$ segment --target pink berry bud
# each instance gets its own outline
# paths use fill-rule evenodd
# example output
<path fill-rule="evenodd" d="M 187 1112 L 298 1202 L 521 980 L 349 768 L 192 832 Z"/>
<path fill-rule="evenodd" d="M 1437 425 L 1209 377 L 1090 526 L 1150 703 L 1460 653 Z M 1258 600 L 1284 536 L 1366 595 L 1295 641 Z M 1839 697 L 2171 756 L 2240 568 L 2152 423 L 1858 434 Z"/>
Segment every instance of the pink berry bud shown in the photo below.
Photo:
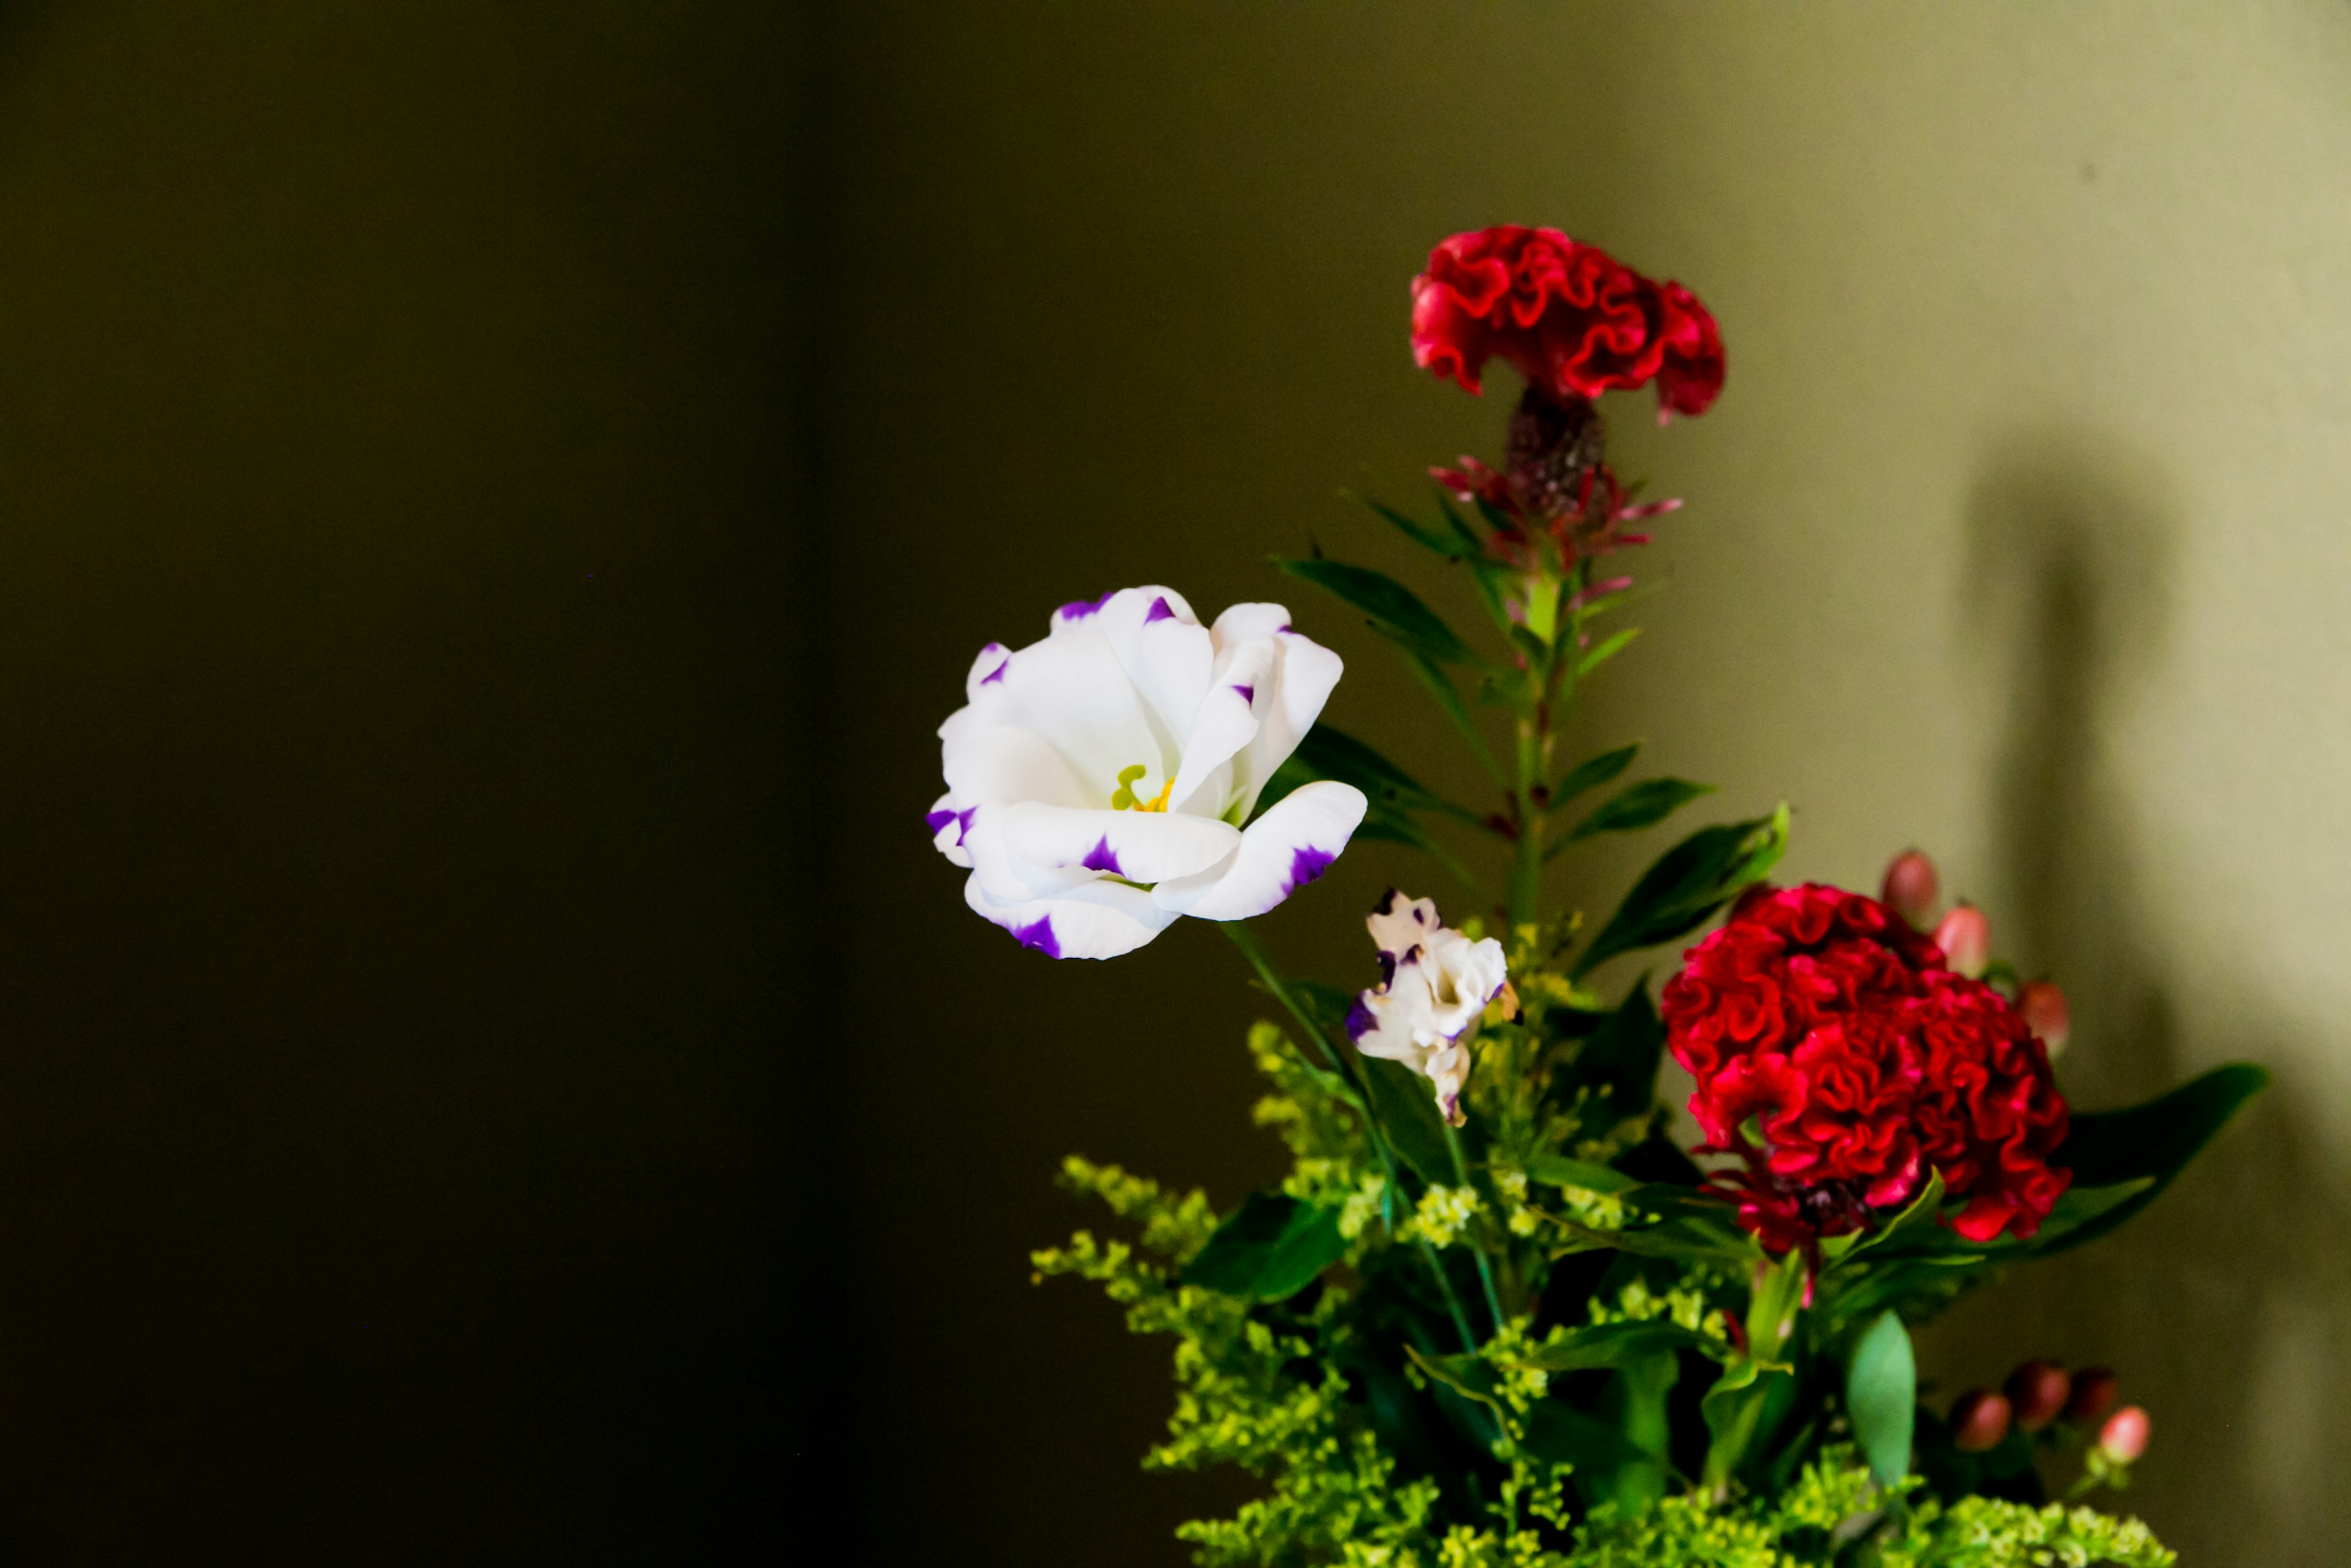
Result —
<path fill-rule="evenodd" d="M 2011 1423 L 2011 1406 L 2004 1395 L 1989 1389 L 1976 1389 L 1962 1396 L 1953 1406 L 1949 1417 L 1954 1446 L 1961 1451 L 1974 1453 L 1989 1451 L 2007 1437 Z"/>
<path fill-rule="evenodd" d="M 1970 978 L 1980 978 L 1989 965 L 1991 938 L 1988 919 L 1973 905 L 1960 904 L 1947 915 L 1934 931 L 1933 940 L 1944 954 L 1949 970 Z"/>
<path fill-rule="evenodd" d="M 1913 849 L 1902 852 L 1888 864 L 1882 883 L 1881 900 L 1915 929 L 1925 930 L 1932 919 L 1938 894 L 1938 877 L 1932 862 L 1922 852 Z"/>
<path fill-rule="evenodd" d="M 2070 1033 L 2069 1006 L 2063 991 L 2054 983 L 2041 979 L 2022 986 L 2017 999 L 2017 1009 L 2034 1035 L 2039 1038 L 2053 1059 L 2062 1051 Z"/>
<path fill-rule="evenodd" d="M 2086 1368 L 2073 1376 L 2071 1393 L 2064 1410 L 2066 1419 L 2077 1426 L 2086 1426 L 2099 1418 L 2112 1406 L 2117 1392 L 2117 1376 L 2110 1368 Z"/>
<path fill-rule="evenodd" d="M 2071 1379 L 2061 1366 L 2044 1359 L 2019 1364 L 2006 1382 L 2005 1392 L 2011 1403 L 2016 1426 L 2025 1432 L 2036 1432 L 2050 1424 L 2064 1408 L 2071 1391 Z"/>
<path fill-rule="evenodd" d="M 2100 1433 L 2098 1448 L 2113 1462 L 2125 1465 L 2134 1462 L 2144 1454 L 2149 1438 L 2151 1424 L 2147 1412 L 2138 1406 L 2128 1406 L 2117 1410 L 2108 1418 Z"/>

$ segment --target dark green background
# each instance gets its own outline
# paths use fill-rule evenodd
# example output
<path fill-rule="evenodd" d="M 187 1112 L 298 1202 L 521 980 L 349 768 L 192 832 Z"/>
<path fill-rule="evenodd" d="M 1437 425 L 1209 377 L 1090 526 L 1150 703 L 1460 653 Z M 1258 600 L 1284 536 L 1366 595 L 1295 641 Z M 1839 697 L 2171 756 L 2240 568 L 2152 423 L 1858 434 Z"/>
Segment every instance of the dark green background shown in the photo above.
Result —
<path fill-rule="evenodd" d="M 14 5 L 0 12 L 0 1560 L 29 1563 L 776 1561 L 785 1550 L 787 1082 L 805 1049 L 788 923 L 808 891 L 790 864 L 804 804 L 789 729 L 806 589 L 793 570 L 801 315 L 793 308 L 800 17 L 765 5 Z"/>

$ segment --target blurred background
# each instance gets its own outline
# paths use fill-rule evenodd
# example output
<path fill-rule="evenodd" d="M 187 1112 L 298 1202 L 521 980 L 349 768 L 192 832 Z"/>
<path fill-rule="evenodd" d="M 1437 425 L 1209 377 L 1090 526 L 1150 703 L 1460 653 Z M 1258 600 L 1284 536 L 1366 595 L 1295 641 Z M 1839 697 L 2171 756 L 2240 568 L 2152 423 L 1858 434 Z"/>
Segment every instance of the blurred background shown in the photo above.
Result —
<path fill-rule="evenodd" d="M 1233 1479 L 1140 1474 L 1169 1402 L 1165 1353 L 1080 1286 L 1031 1287 L 1026 1252 L 1093 1219 L 1049 1183 L 1072 1149 L 1235 1200 L 1276 1170 L 1240 1039 L 1257 1004 L 1216 933 L 1181 927 L 1116 966 L 1050 965 L 971 916 L 917 824 L 937 789 L 935 730 L 981 643 L 1032 639 L 1059 601 L 1155 579 L 1205 608 L 1276 595 L 1351 663 L 1332 718 L 1417 766 L 1451 753 L 1378 641 L 1264 564 L 1305 548 L 1416 570 L 1347 491 L 1415 500 L 1427 463 L 1499 447 L 1508 374 L 1479 402 L 1412 369 L 1405 286 L 1437 237 L 1498 220 L 1552 224 L 1697 289 L 1724 323 L 1730 376 L 1713 413 L 1658 432 L 1642 397 L 1610 407 L 1621 466 L 1687 500 L 1641 567 L 1671 584 L 1583 718 L 1593 745 L 1645 736 L 1656 768 L 1721 783 L 1723 814 L 1796 804 L 1792 873 L 1863 885 L 1915 841 L 2074 1003 L 2068 1092 L 2091 1107 L 2138 1100 L 2223 1059 L 2267 1062 L 2276 1089 L 2133 1229 L 1961 1306 L 1930 1333 L 1928 1372 L 1956 1389 L 2032 1354 L 2116 1364 L 2157 1428 L 2128 1502 L 2195 1563 L 2331 1563 L 2351 1515 L 2329 1463 L 2351 1438 L 2351 993 L 2336 894 L 2350 848 L 2351 14 L 2338 5 L 848 5 L 843 0 L 211 7 L 102 1 L 0 5 L 0 1563 L 781 1562 L 1180 1563 L 1173 1522 L 1247 1495 Z M 1263 925 L 1286 963 L 1341 981 L 1363 967 L 1358 913 L 1388 881 L 1435 885 L 1402 853 L 1366 845 Z M 1575 865 L 1554 891 L 1609 904 L 1646 843 Z"/>

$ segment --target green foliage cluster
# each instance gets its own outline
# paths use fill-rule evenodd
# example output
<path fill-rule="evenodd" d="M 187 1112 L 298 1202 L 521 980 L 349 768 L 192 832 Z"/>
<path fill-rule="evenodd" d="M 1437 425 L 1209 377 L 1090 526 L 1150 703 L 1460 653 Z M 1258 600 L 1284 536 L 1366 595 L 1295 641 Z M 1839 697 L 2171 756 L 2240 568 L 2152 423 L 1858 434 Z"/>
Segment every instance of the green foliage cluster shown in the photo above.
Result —
<path fill-rule="evenodd" d="M 1062 1179 L 1138 1228 L 1133 1241 L 1084 1233 L 1034 1258 L 1037 1272 L 1099 1281 L 1138 1332 L 1174 1337 L 1176 1407 L 1148 1469 L 1239 1466 L 1264 1485 L 1236 1514 L 1182 1526 L 1201 1564 L 1382 1568 L 2001 1568 L 2102 1563 L 2157 1568 L 2173 1559 L 2139 1523 L 2049 1501 L 2043 1485 L 2089 1437 L 2062 1422 L 1985 1454 L 1965 1453 L 1918 1396 L 1910 1329 L 2002 1270 L 2096 1237 L 2146 1206 L 2264 1081 L 2256 1068 L 2226 1068 L 2145 1107 L 2076 1119 L 2061 1157 L 2075 1182 L 2032 1239 L 1968 1243 L 1948 1228 L 1940 1178 L 1869 1229 L 1773 1259 L 1742 1228 L 1667 1134 L 1656 1087 L 1665 1033 L 1645 976 L 1612 1004 L 1593 987 L 1602 964 L 1684 939 L 1771 869 L 1787 845 L 1787 809 L 1690 831 L 1656 859 L 1595 927 L 1544 904 L 1545 868 L 1578 842 L 1654 827 L 1708 791 L 1678 778 L 1640 779 L 1592 803 L 1631 768 L 1638 745 L 1618 746 L 1561 767 L 1559 734 L 1579 682 L 1631 640 L 1590 629 L 1635 596 L 1600 584 L 1566 541 L 1483 507 L 1489 535 L 1447 504 L 1437 527 L 1382 511 L 1416 542 L 1469 573 L 1509 654 L 1487 659 L 1394 579 L 1319 557 L 1283 569 L 1341 597 L 1396 645 L 1503 793 L 1495 812 L 1448 801 L 1363 742 L 1318 726 L 1265 796 L 1323 777 L 1356 784 L 1372 804 L 1359 835 L 1423 849 L 1499 915 L 1513 988 L 1477 1025 L 1460 1125 L 1440 1116 L 1424 1078 L 1353 1051 L 1343 1023 L 1355 989 L 1284 977 L 1244 927 L 1230 929 L 1285 1021 L 1257 1025 L 1248 1044 L 1270 1087 L 1253 1114 L 1289 1145 L 1290 1175 L 1227 1215 L 1112 1166 L 1071 1159 Z M 1437 829 L 1499 840 L 1510 864 L 1497 888 Z M 1499 753 L 1481 734 L 1474 706 L 1506 711 L 1510 743 Z M 2127 1481 L 2123 1467 L 2098 1458 L 2074 1489 Z M 1507 531 L 1515 542 L 1506 563 L 1486 547 Z"/>

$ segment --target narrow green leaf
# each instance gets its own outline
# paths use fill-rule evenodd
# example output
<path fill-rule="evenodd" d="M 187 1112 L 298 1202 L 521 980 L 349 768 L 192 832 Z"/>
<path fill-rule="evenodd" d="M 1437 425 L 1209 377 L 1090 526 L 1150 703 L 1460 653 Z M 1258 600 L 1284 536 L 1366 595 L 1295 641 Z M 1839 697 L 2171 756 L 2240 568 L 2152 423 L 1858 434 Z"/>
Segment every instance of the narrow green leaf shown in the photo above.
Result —
<path fill-rule="evenodd" d="M 1686 1260 L 1713 1260 L 1744 1264 L 1761 1255 L 1752 1238 L 1728 1222 L 1727 1216 L 1721 1223 L 1696 1218 L 1675 1219 L 1659 1225 L 1611 1230 L 1595 1229 L 1567 1221 L 1554 1221 L 1552 1229 L 1567 1239 L 1553 1249 L 1556 1256 L 1609 1249 L 1635 1255 Z"/>
<path fill-rule="evenodd" d="M 1644 874 L 1574 965 L 1571 977 L 1578 978 L 1611 956 L 1678 938 L 1700 925 L 1745 886 L 1766 874 L 1786 848 L 1789 819 L 1785 805 L 1771 817 L 1700 830 L 1672 848 Z"/>
<path fill-rule="evenodd" d="M 1444 1121 L 1437 1111 L 1430 1081 L 1395 1061 L 1360 1055 L 1358 1061 L 1378 1120 L 1395 1151 L 1426 1183 L 1449 1185 L 1457 1181 Z"/>
<path fill-rule="evenodd" d="M 1630 831 L 1650 827 L 1688 802 L 1712 792 L 1716 787 L 1670 777 L 1640 781 L 1621 791 L 1580 821 L 1567 837 L 1573 841 L 1605 832 Z"/>
<path fill-rule="evenodd" d="M 1454 538 L 1428 528 L 1403 513 L 1378 501 L 1365 497 L 1364 503 L 1408 538 L 1430 550 L 1451 559 L 1459 559 L 1463 552 L 1462 545 Z"/>
<path fill-rule="evenodd" d="M 1898 1315 L 1890 1310 L 1881 1313 L 1855 1343 L 1848 1364 L 1845 1392 L 1847 1411 L 1859 1447 L 1879 1485 L 1890 1488 L 1909 1471 L 1917 1405 L 1917 1371 L 1911 1340 Z"/>
<path fill-rule="evenodd" d="M 1487 549 L 1487 537 L 1479 533 L 1459 512 L 1449 495 L 1441 490 L 1437 494 L 1438 507 L 1448 526 L 1466 548 L 1466 553 L 1476 558 L 1484 559 Z"/>
<path fill-rule="evenodd" d="M 1259 1192 L 1224 1221 L 1182 1271 L 1183 1282 L 1247 1299 L 1278 1301 L 1296 1293 L 1344 1254 L 1346 1244 L 1339 1231 L 1337 1213 L 1279 1194 Z"/>
<path fill-rule="evenodd" d="M 1576 665 L 1579 678 L 1589 674 L 1621 651 L 1641 633 L 1642 628 L 1635 626 L 1621 630 L 1584 653 Z"/>
<path fill-rule="evenodd" d="M 1610 781 L 1624 772 L 1641 748 L 1642 742 L 1635 741 L 1587 758 L 1572 768 L 1550 791 L 1552 804 L 1555 807 L 1589 789 Z"/>
<path fill-rule="evenodd" d="M 1920 1227 L 1932 1228 L 1938 1213 L 1945 1187 L 1941 1172 L 1930 1166 L 1928 1179 L 1909 1203 L 1886 1223 L 1872 1229 L 1823 1239 L 1819 1248 L 1832 1269 Z"/>
<path fill-rule="evenodd" d="M 1750 1357 L 1734 1357 L 1701 1402 L 1701 1412 L 1711 1438 L 1702 1470 L 1702 1484 L 1710 1490 L 1722 1487 L 1736 1473 L 1756 1435 L 1771 1391 L 1763 1379 L 1763 1367 Z"/>
<path fill-rule="evenodd" d="M 1348 783 L 1363 790 L 1374 802 L 1402 808 L 1428 804 L 1434 798 L 1412 777 L 1370 746 L 1320 721 L 1310 728 L 1292 756 L 1319 778 Z"/>
<path fill-rule="evenodd" d="M 2066 1142 L 2058 1148 L 2052 1163 L 2073 1171 L 2075 1184 L 2095 1187 L 2149 1177 L 2153 1185 L 2071 1230 L 2045 1251 L 2060 1251 L 2100 1237 L 2127 1220 L 2156 1197 L 2240 1110 L 2270 1083 L 2270 1074 L 2258 1065 L 2237 1063 L 2220 1067 L 2154 1101 L 2118 1112 L 2074 1113 Z"/>
<path fill-rule="evenodd" d="M 1558 1373 L 1601 1368 L 1622 1367 L 1652 1356 L 1692 1349 L 1721 1360 L 1727 1353 L 1717 1341 L 1661 1319 L 1609 1323 L 1570 1331 L 1512 1359 L 1514 1364 Z"/>
<path fill-rule="evenodd" d="M 1604 1194 L 1629 1192 L 1638 1185 L 1634 1177 L 1603 1166 L 1547 1153 L 1535 1155 L 1525 1162 L 1526 1173 L 1534 1179 L 1554 1186 L 1572 1187 Z"/>
<path fill-rule="evenodd" d="M 1434 662 L 1407 648 L 1405 654 L 1407 664 L 1463 737 L 1480 763 L 1498 784 L 1507 780 L 1462 697 L 1444 671 Z"/>
<path fill-rule="evenodd" d="M 1485 1405 L 1500 1415 L 1506 1412 L 1499 1396 L 1499 1375 L 1496 1368 L 1474 1354 L 1434 1355 L 1422 1352 L 1418 1347 L 1408 1344 L 1405 1347 L 1408 1358 L 1432 1379 L 1462 1396 Z"/>
<path fill-rule="evenodd" d="M 1364 613 L 1376 631 L 1439 664 L 1476 664 L 1480 662 L 1439 617 L 1402 584 L 1376 570 L 1334 560 L 1275 558 L 1275 564 L 1284 572 L 1325 589 Z"/>

